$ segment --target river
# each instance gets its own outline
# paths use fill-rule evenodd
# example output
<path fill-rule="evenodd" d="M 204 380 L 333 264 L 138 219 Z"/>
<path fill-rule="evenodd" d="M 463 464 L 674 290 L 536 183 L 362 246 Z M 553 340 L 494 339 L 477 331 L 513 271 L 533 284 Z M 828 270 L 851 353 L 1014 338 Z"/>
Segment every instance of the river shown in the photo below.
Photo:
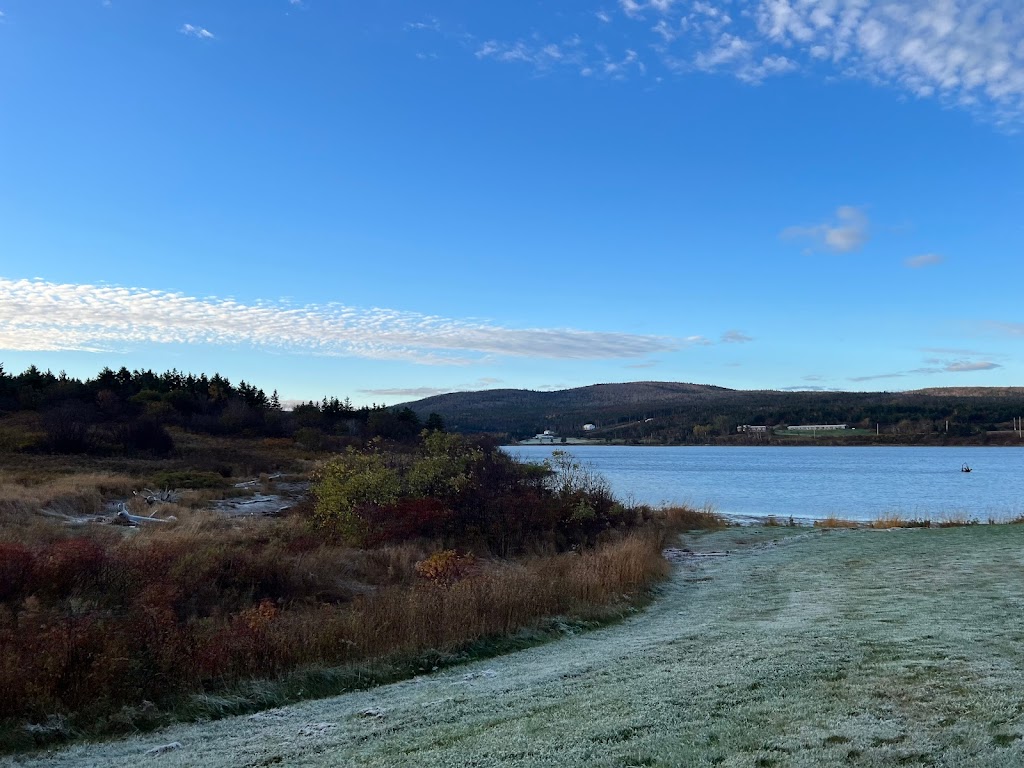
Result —
<path fill-rule="evenodd" d="M 618 498 L 632 503 L 709 505 L 722 514 L 735 518 L 774 516 L 808 521 L 832 516 L 861 521 L 887 516 L 937 521 L 961 518 L 1003 521 L 1024 515 L 1024 449 L 991 447 L 760 447 L 704 446 L 680 447 L 570 446 L 564 449 L 605 478 Z M 511 446 L 504 449 L 526 461 L 541 462 L 560 446 Z M 965 461 L 974 470 L 968 474 L 960 471 Z"/>

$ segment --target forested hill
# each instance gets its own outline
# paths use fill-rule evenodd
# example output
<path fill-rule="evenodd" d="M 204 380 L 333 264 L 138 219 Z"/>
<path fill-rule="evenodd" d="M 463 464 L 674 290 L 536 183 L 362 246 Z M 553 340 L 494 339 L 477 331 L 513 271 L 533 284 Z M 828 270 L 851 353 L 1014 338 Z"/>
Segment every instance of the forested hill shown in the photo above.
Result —
<path fill-rule="evenodd" d="M 562 436 L 662 443 L 704 442 L 736 436 L 736 425 L 747 424 L 768 426 L 843 423 L 887 435 L 956 438 L 978 438 L 990 432 L 1010 431 L 1016 417 L 1024 415 L 1024 388 L 935 388 L 911 392 L 831 392 L 745 391 L 707 385 L 665 382 L 616 383 L 549 392 L 506 389 L 446 394 L 404 404 L 422 417 L 436 411 L 452 431 L 504 433 L 517 440 L 550 429 Z M 583 424 L 597 425 L 593 432 L 584 432 Z"/>

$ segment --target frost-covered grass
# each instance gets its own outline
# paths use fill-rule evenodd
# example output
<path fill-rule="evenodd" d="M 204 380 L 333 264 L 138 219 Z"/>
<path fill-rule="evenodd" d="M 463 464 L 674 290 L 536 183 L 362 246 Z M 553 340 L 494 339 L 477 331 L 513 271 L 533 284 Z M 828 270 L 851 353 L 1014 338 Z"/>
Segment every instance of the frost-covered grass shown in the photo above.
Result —
<path fill-rule="evenodd" d="M 971 526 L 945 529 L 852 530 L 728 529 L 684 542 L 695 555 L 682 559 L 671 581 L 650 609 L 619 625 L 488 661 L 367 691 L 202 725 L 182 726 L 116 743 L 81 746 L 29 758 L 8 758 L 0 765 L 135 766 L 140 762 L 163 766 L 489 766 L 640 765 L 663 766 L 1018 766 L 1024 763 L 1024 667 L 1024 527 Z M 145 751 L 177 742 L 181 745 L 151 758 Z"/>

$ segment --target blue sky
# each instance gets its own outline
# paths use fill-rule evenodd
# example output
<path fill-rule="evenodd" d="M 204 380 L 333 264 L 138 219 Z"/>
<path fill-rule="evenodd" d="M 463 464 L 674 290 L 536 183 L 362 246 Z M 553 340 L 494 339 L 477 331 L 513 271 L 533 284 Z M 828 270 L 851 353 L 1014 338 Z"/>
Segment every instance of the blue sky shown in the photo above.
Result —
<path fill-rule="evenodd" d="M 936 386 L 1020 386 L 1024 340 L 1024 19 L 1017 0 L 628 0 L 505 3 L 383 0 L 371 3 L 281 0 L 194 2 L 0 0 L 0 360 L 10 372 L 35 364 L 87 377 L 105 365 L 222 373 L 295 399 L 350 396 L 356 403 L 394 403 L 444 391 L 503 387 L 549 389 L 632 380 L 689 381 L 739 388 L 897 390 Z"/>

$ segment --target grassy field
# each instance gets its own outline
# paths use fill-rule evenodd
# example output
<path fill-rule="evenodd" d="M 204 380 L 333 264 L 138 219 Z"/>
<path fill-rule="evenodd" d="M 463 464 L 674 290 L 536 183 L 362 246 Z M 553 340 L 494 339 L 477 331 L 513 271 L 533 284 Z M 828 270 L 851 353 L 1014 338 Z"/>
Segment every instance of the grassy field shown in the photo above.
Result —
<path fill-rule="evenodd" d="M 1018 766 L 1024 763 L 1024 674 L 1020 662 L 1024 644 L 1024 526 L 974 526 L 965 528 L 880 530 L 732 529 L 685 540 L 692 553 L 675 553 L 676 573 L 651 608 L 618 625 L 503 657 L 367 691 L 198 726 L 181 726 L 119 742 L 71 749 L 2 763 L 29 766 L 135 766 L 151 748 L 177 743 L 158 758 L 161 766 L 351 765 L 356 766 L 713 766 Z"/>

